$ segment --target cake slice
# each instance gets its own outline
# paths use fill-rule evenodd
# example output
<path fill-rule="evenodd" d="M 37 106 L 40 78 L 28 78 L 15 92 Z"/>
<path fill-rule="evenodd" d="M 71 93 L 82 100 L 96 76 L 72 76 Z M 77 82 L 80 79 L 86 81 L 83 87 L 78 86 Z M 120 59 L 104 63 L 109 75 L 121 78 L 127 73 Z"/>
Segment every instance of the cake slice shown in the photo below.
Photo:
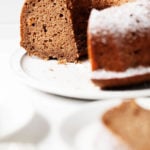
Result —
<path fill-rule="evenodd" d="M 81 56 L 87 55 L 87 21 L 89 17 L 90 12 L 92 8 L 92 1 L 90 0 L 82 0 L 78 1 L 70 0 L 26 0 L 23 7 L 21 15 L 21 22 L 20 20 L 21 28 L 21 40 L 20 45 L 27 51 L 29 55 L 37 56 L 43 59 L 48 59 L 52 58 L 69 62 L 76 62 Z M 93 4 L 95 7 L 100 8 L 99 2 Z"/>
<path fill-rule="evenodd" d="M 102 120 L 106 127 L 110 130 L 116 135 L 126 142 L 133 150 L 150 150 L 150 110 L 147 110 L 137 105 L 134 100 L 130 100 L 121 104 L 120 106 L 113 108 L 105 113 L 102 118 Z"/>
<path fill-rule="evenodd" d="M 77 1 L 67 0 L 26 0 L 22 10 L 21 19 L 21 46 L 25 48 L 29 55 L 35 55 L 39 57 L 44 59 L 55 58 L 61 60 L 65 60 L 69 62 L 75 62 L 79 57 L 84 55 L 87 53 L 86 44 L 86 36 L 87 20 L 89 16 L 91 5 L 90 1 L 81 0 L 81 3 L 77 3 Z"/>

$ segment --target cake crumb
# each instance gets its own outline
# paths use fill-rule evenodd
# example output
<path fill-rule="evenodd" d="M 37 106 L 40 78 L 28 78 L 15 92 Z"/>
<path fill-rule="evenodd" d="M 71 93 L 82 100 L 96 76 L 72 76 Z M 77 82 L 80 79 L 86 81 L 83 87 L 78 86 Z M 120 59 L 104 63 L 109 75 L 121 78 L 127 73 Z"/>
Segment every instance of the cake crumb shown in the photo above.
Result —
<path fill-rule="evenodd" d="M 54 71 L 54 69 L 50 68 L 49 71 Z"/>
<path fill-rule="evenodd" d="M 58 60 L 58 64 L 65 64 L 66 66 L 67 62 L 66 59 L 60 59 L 62 60 Z"/>

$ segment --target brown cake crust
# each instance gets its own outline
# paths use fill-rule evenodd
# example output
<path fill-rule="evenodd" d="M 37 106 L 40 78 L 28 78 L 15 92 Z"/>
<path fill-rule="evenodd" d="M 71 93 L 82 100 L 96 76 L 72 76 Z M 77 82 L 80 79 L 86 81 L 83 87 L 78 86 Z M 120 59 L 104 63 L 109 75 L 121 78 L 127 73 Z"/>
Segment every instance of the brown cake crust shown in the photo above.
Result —
<path fill-rule="evenodd" d="M 133 85 L 137 85 L 141 83 L 142 83 L 146 82 L 145 83 L 150 81 L 150 73 L 146 73 L 148 74 L 141 75 L 137 75 L 129 77 L 124 78 L 120 78 L 104 79 L 92 79 L 93 83 L 95 83 L 95 84 L 103 89 L 118 87 L 123 87 Z"/>
<path fill-rule="evenodd" d="M 114 40 L 114 36 L 108 33 L 107 40 L 108 41 L 110 41 L 107 44 L 101 43 L 103 36 L 102 38 L 100 34 L 96 35 L 89 35 L 88 44 L 89 42 L 89 55 L 92 66 L 92 70 L 103 69 L 113 71 L 124 71 L 130 67 L 145 66 L 150 66 L 150 50 L 149 52 L 150 46 L 150 28 L 149 31 L 144 32 L 146 33 L 142 33 L 143 37 L 138 36 L 134 35 L 134 36 L 130 38 L 134 38 L 135 36 L 135 40 L 130 39 L 129 36 L 134 33 L 126 33 L 125 37 L 122 39 L 115 39 L 116 40 L 118 41 L 119 40 L 120 43 L 116 44 Z M 139 30 L 139 33 L 135 33 L 140 35 L 141 34 Z"/>
<path fill-rule="evenodd" d="M 132 150 L 149 150 L 150 148 L 150 141 L 149 143 L 150 135 L 150 111 L 143 108 L 137 105 L 134 100 L 130 100 L 121 104 L 120 106 L 113 108 L 105 113 L 102 118 L 102 120 L 106 127 L 110 130 L 116 135 L 122 139 L 130 146 Z"/>
<path fill-rule="evenodd" d="M 149 22 L 150 16 L 150 1 L 145 2 L 142 0 L 141 1 L 131 2 L 115 8 L 106 9 L 102 11 L 93 11 L 90 18 L 88 28 L 88 52 L 92 67 L 92 70 L 103 69 L 113 71 L 124 71 L 129 68 L 133 67 L 142 66 L 150 66 L 150 26 Z M 118 19 L 125 18 L 126 22 Z M 134 10 L 136 10 L 139 9 L 139 12 L 136 13 Z M 140 19 L 142 15 L 144 19 Z"/>
<path fill-rule="evenodd" d="M 92 71 L 104 70 L 107 71 L 116 72 L 121 73 L 119 72 L 124 72 L 128 69 L 133 68 L 137 68 L 141 66 L 146 68 L 150 67 L 150 21 L 149 23 L 150 15 L 150 1 L 142 0 L 138 0 L 136 1 L 127 3 L 118 7 L 114 7 L 106 9 L 102 11 L 93 10 L 90 17 L 88 27 L 88 50 L 89 58 L 91 63 Z M 142 75 L 138 74 L 129 77 L 119 78 L 108 78 L 110 79 L 101 78 L 91 79 L 94 83 L 102 88 L 125 86 L 137 84 L 150 81 L 150 71 L 146 71 L 148 72 Z"/>

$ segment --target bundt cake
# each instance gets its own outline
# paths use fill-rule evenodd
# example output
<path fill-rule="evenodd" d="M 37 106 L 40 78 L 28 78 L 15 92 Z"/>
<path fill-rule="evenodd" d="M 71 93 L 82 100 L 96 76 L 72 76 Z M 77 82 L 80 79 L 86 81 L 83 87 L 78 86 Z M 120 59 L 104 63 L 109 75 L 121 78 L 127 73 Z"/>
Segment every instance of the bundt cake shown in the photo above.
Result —
<path fill-rule="evenodd" d="M 55 58 L 61 60 L 65 60 L 69 62 L 73 62 L 77 61 L 79 57 L 87 54 L 87 24 L 90 12 L 92 8 L 102 9 L 114 5 L 119 5 L 123 3 L 130 1 L 128 0 L 107 0 L 103 1 L 99 0 L 26 0 L 23 7 L 21 15 L 21 46 L 25 48 L 29 55 L 35 55 L 39 57 L 44 59 Z"/>
<path fill-rule="evenodd" d="M 55 59 L 71 62 L 75 62 L 82 56 L 87 55 L 87 42 L 88 44 L 88 52 L 93 72 L 92 81 L 103 88 L 118 86 L 121 86 L 140 83 L 146 81 L 150 81 L 150 0 L 26 0 L 23 7 L 21 15 L 21 46 L 25 48 L 29 55 L 34 55 L 44 59 L 57 58 Z M 92 8 L 98 9 L 93 11 Z M 87 25 L 88 27 L 88 35 L 87 32 Z M 91 9 L 92 11 L 90 16 Z"/>
<path fill-rule="evenodd" d="M 136 104 L 136 102 L 132 100 L 129 101 L 125 102 L 124 101 L 121 105 L 111 109 L 106 112 L 105 113 L 102 118 L 102 120 L 105 126 L 116 135 L 122 139 L 126 144 L 130 146 L 131 150 L 150 150 L 150 141 L 149 143 L 150 135 L 150 111 L 143 108 Z"/>
<path fill-rule="evenodd" d="M 141 83 L 145 81 L 150 81 L 150 0 L 138 0 L 136 1 L 127 3 L 120 6 L 112 7 L 101 11 L 95 10 L 92 11 L 89 19 L 88 30 L 88 50 L 89 56 L 93 71 L 92 76 L 92 81 L 96 84 L 103 88 L 107 88 L 117 86 L 124 86 L 132 84 L 136 84 Z"/>

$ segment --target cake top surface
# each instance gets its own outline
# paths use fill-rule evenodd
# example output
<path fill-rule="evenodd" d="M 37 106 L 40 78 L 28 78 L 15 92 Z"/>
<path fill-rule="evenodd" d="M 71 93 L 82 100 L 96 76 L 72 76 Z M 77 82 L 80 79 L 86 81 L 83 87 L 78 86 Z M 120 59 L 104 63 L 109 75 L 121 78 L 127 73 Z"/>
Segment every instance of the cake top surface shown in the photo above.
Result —
<path fill-rule="evenodd" d="M 95 9 L 93 9 L 90 16 L 89 25 L 89 32 L 93 34 L 96 34 L 100 32 L 103 35 L 107 34 L 107 32 L 117 35 L 117 33 L 126 33 L 126 31 L 134 32 L 138 31 L 147 32 L 147 30 L 150 30 L 150 0 L 137 0 L 137 1 L 124 4 L 120 6 L 117 6 L 105 9 L 101 11 L 99 11 Z"/>

